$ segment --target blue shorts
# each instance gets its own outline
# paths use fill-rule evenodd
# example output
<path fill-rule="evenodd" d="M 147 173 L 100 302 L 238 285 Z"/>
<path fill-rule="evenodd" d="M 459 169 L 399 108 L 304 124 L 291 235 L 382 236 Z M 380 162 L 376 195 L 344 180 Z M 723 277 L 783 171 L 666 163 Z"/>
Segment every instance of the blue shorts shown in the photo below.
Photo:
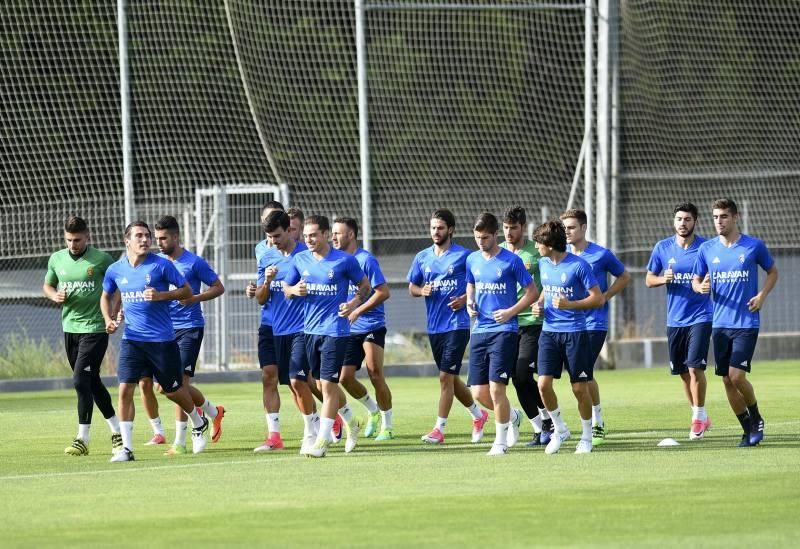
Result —
<path fill-rule="evenodd" d="M 263 324 L 259 327 L 258 336 L 258 352 L 259 364 L 261 368 L 266 366 L 277 365 L 277 360 L 272 326 Z"/>
<path fill-rule="evenodd" d="M 305 336 L 301 331 L 297 333 L 279 336 L 275 336 L 275 348 L 277 357 L 279 384 L 288 385 L 290 379 L 299 379 L 304 381 L 308 380 L 309 367 L 305 347 Z"/>
<path fill-rule="evenodd" d="M 175 329 L 176 339 L 180 354 L 180 363 L 183 370 L 183 375 L 194 377 L 197 362 L 204 334 L 204 327 L 192 327 L 194 328 Z"/>
<path fill-rule="evenodd" d="M 348 366 L 354 366 L 359 370 L 366 356 L 363 345 L 366 343 L 372 343 L 384 349 L 385 343 L 385 339 L 387 331 L 384 326 L 370 332 L 355 334 L 351 334 L 347 339 L 347 344 L 343 361 L 343 365 Z"/>
<path fill-rule="evenodd" d="M 310 334 L 305 334 L 304 339 L 307 359 L 310 370 L 315 379 L 338 383 L 347 343 L 348 336 L 339 337 L 333 336 Z"/>
<path fill-rule="evenodd" d="M 556 332 L 542 331 L 539 342 L 538 369 L 539 376 L 545 375 L 560 379 L 562 370 L 566 369 L 570 375 L 570 383 L 586 382 L 593 379 L 593 365 L 591 361 L 592 351 L 590 347 L 589 335 L 586 331 L 574 332 Z"/>
<path fill-rule="evenodd" d="M 519 337 L 517 332 L 499 331 L 501 332 L 485 332 L 473 333 L 470 342 L 469 372 L 467 385 L 471 386 L 486 385 L 490 382 L 500 383 L 507 385 L 513 374 L 516 363 Z"/>
<path fill-rule="evenodd" d="M 591 350 L 590 360 L 593 368 L 595 364 L 596 364 L 605 342 L 607 335 L 607 330 L 587 330 L 589 340 L 590 352 Z"/>
<path fill-rule="evenodd" d="M 712 338 L 715 360 L 715 375 L 720 376 L 728 376 L 730 366 L 750 373 L 752 358 L 754 354 L 759 332 L 758 328 L 746 329 L 713 328 L 712 333 Z"/>
<path fill-rule="evenodd" d="M 146 342 L 122 339 L 120 345 L 117 369 L 117 375 L 119 383 L 131 383 L 138 384 L 139 379 L 153 377 L 166 393 L 174 392 L 182 386 L 183 372 L 181 367 L 180 352 L 176 341 L 160 342 Z"/>
<path fill-rule="evenodd" d="M 667 327 L 668 346 L 671 374 L 676 375 L 687 373 L 689 368 L 705 370 L 706 366 L 712 328 L 711 322 L 703 322 L 685 327 Z"/>
<path fill-rule="evenodd" d="M 470 336 L 468 329 L 460 329 L 447 332 L 434 334 L 429 334 L 429 341 L 431 346 L 433 357 L 438 369 L 442 372 L 454 375 L 459 375 L 462 364 L 463 358 Z"/>

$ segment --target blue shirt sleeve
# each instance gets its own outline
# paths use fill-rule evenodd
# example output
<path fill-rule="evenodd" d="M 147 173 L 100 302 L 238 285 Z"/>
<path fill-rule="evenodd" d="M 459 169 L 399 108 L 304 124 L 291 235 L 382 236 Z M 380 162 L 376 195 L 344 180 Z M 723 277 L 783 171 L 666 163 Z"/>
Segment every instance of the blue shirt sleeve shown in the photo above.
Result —
<path fill-rule="evenodd" d="M 365 265 L 365 272 L 369 278 L 369 283 L 373 289 L 386 283 L 386 280 L 375 257 L 373 256 L 369 256 Z"/>
<path fill-rule="evenodd" d="M 193 268 L 198 277 L 205 285 L 210 286 L 219 279 L 217 274 L 203 258 L 198 257 L 198 259 L 193 266 Z"/>
<path fill-rule="evenodd" d="M 349 256 L 346 261 L 346 275 L 349 280 L 355 284 L 358 285 L 365 276 L 366 276 L 364 272 L 361 268 L 354 256 Z"/>
<path fill-rule="evenodd" d="M 621 261 L 609 250 L 606 250 L 605 255 L 605 261 L 606 271 L 610 273 L 615 277 L 619 277 L 625 270 L 625 268 Z"/>
<path fill-rule="evenodd" d="M 581 264 L 576 271 L 578 278 L 584 286 L 587 291 L 596 286 L 599 286 L 599 284 L 593 273 L 591 267 L 585 264 Z"/>
<path fill-rule="evenodd" d="M 103 291 L 109 294 L 112 294 L 116 292 L 117 288 L 116 282 L 114 276 L 114 269 L 111 267 L 109 267 L 106 272 L 104 276 L 103 283 Z"/>
<path fill-rule="evenodd" d="M 474 285 L 475 283 L 475 279 L 473 273 L 472 274 L 471 263 L 472 263 L 470 257 L 468 257 L 466 263 L 466 283 Z"/>
<path fill-rule="evenodd" d="M 774 260 L 770 254 L 765 243 L 763 241 L 759 241 L 758 246 L 756 252 L 756 261 L 758 265 L 762 267 L 765 271 L 769 270 L 774 264 Z"/>
<path fill-rule="evenodd" d="M 424 279 L 421 267 L 422 259 L 418 256 L 414 258 L 414 259 L 410 267 L 407 277 L 407 281 L 418 286 L 423 286 Z"/>
<path fill-rule="evenodd" d="M 182 288 L 187 282 L 184 277 L 170 261 L 166 260 L 162 265 L 161 269 L 164 277 L 170 284 L 172 284 L 178 288 Z"/>
<path fill-rule="evenodd" d="M 300 274 L 296 266 L 296 262 L 292 261 L 289 266 L 282 280 L 285 283 L 289 286 L 292 286 L 298 283 L 301 279 Z M 263 284 L 263 275 L 264 269 L 260 267 L 261 284 Z"/>
<path fill-rule="evenodd" d="M 708 268 L 705 256 L 705 247 L 701 246 L 699 250 L 692 270 L 694 275 L 702 279 L 708 272 Z"/>
<path fill-rule="evenodd" d="M 663 271 L 663 264 L 660 251 L 660 246 L 656 245 L 656 246 L 653 250 L 647 266 L 647 271 L 652 273 L 658 275 Z"/>
<path fill-rule="evenodd" d="M 265 272 L 266 266 L 265 257 L 262 255 L 257 262 L 257 285 L 259 286 L 263 285 L 265 278 Z"/>

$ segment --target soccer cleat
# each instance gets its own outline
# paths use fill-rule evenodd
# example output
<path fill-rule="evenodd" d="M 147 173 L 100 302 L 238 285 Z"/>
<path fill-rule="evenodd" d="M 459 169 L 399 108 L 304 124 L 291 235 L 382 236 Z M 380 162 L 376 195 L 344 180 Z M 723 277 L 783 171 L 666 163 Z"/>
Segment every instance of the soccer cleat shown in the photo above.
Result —
<path fill-rule="evenodd" d="M 82 439 L 76 438 L 71 444 L 71 445 L 64 450 L 65 455 L 78 456 L 84 456 L 89 455 L 89 450 L 87 445 Z"/>
<path fill-rule="evenodd" d="M 316 439 L 316 435 L 312 434 L 308 434 L 302 439 L 300 450 L 298 454 L 308 456 L 309 451 L 314 445 Z"/>
<path fill-rule="evenodd" d="M 392 429 L 382 429 L 379 433 L 375 438 L 376 442 L 391 440 L 395 438 Z"/>
<path fill-rule="evenodd" d="M 166 443 L 166 439 L 164 435 L 159 433 L 153 436 L 149 441 L 145 443 L 146 446 L 155 445 L 159 445 L 164 444 Z"/>
<path fill-rule="evenodd" d="M 265 440 L 263 444 L 255 448 L 254 451 L 255 453 L 275 450 L 279 450 L 284 448 L 284 444 L 281 438 L 280 433 L 270 433 L 268 437 Z"/>
<path fill-rule="evenodd" d="M 221 438 L 222 432 L 222 421 L 225 414 L 225 408 L 222 406 L 216 406 L 217 414 L 213 421 L 211 432 L 211 439 L 214 444 Z"/>
<path fill-rule="evenodd" d="M 494 443 L 486 455 L 491 456 L 497 456 L 506 455 L 508 452 L 508 448 L 506 445 Z"/>
<path fill-rule="evenodd" d="M 748 433 L 744 433 L 741 438 L 740 444 L 736 445 L 741 448 L 742 447 L 749 447 L 753 445 L 750 442 L 750 434 Z"/>
<path fill-rule="evenodd" d="M 135 461 L 133 452 L 130 449 L 123 447 L 121 451 L 114 455 L 110 460 L 110 462 L 120 462 Z"/>
<path fill-rule="evenodd" d="M 192 429 L 192 452 L 196 454 L 200 453 L 206 448 L 207 442 L 205 435 L 209 428 L 209 420 L 204 416 L 200 419 L 204 420 L 201 426 Z"/>
<path fill-rule="evenodd" d="M 112 455 L 118 453 L 123 449 L 123 445 L 122 438 L 120 433 L 112 433 L 111 437 L 112 449 Z"/>
<path fill-rule="evenodd" d="M 364 437 L 371 438 L 378 434 L 381 419 L 380 412 L 378 411 L 373 414 L 370 414 L 367 421 L 364 432 Z"/>
<path fill-rule="evenodd" d="M 552 435 L 554 431 L 554 426 L 551 418 L 543 421 L 542 427 L 542 431 L 540 435 L 540 441 L 541 445 L 547 445 L 551 439 Z"/>
<path fill-rule="evenodd" d="M 599 446 L 605 443 L 605 439 L 607 432 L 604 424 L 602 425 L 599 424 L 592 427 L 592 442 L 591 440 L 593 446 Z"/>
<path fill-rule="evenodd" d="M 534 435 L 533 439 L 526 444 L 526 447 L 535 447 L 545 445 L 546 443 L 542 441 L 544 433 L 545 432 L 541 432 Z M 547 439 L 549 443 L 549 438 L 550 432 L 547 433 L 548 438 Z"/>
<path fill-rule="evenodd" d="M 522 416 L 522 411 L 514 409 L 516 416 L 515 420 L 511 421 L 507 432 L 506 439 L 506 444 L 508 448 L 513 448 L 519 440 L 519 434 Z"/>
<path fill-rule="evenodd" d="M 568 430 L 561 433 L 557 432 L 553 433 L 545 449 L 545 454 L 553 454 L 558 452 L 563 442 L 567 440 L 571 437 L 571 433 Z"/>
<path fill-rule="evenodd" d="M 174 444 L 166 451 L 165 451 L 163 455 L 168 456 L 184 455 L 188 453 L 185 445 Z"/>
<path fill-rule="evenodd" d="M 707 418 L 706 420 L 693 420 L 690 431 L 689 438 L 691 440 L 698 440 L 704 437 L 705 432 L 709 430 L 711 426 L 711 420 Z"/>
<path fill-rule="evenodd" d="M 325 457 L 330 441 L 323 439 L 318 439 L 308 450 L 305 455 L 312 458 L 320 458 Z"/>
<path fill-rule="evenodd" d="M 764 436 L 764 431 L 763 433 L 765 423 L 763 417 L 758 416 L 758 419 L 752 422 L 751 429 L 749 435 L 749 441 L 750 445 L 754 446 L 759 444 L 763 440 Z"/>
<path fill-rule="evenodd" d="M 483 437 L 484 433 L 484 428 L 489 416 L 487 411 L 483 409 L 481 418 L 473 419 L 473 428 L 471 440 L 472 443 L 476 443 L 480 442 Z"/>
<path fill-rule="evenodd" d="M 334 422 L 332 428 L 332 434 L 333 438 L 330 442 L 333 444 L 336 444 L 340 442 L 342 438 L 343 426 L 344 422 L 338 412 L 334 419 Z"/>
<path fill-rule="evenodd" d="M 445 439 L 444 435 L 438 428 L 434 428 L 431 432 L 421 437 L 421 440 L 426 443 L 436 445 L 443 444 Z"/>
<path fill-rule="evenodd" d="M 593 445 L 591 441 L 580 439 L 576 446 L 575 454 L 582 454 L 591 453 L 593 449 Z"/>
<path fill-rule="evenodd" d="M 354 417 L 351 421 L 345 424 L 347 432 L 345 447 L 345 452 L 348 453 L 352 452 L 356 447 L 361 429 L 361 424 L 360 419 Z"/>

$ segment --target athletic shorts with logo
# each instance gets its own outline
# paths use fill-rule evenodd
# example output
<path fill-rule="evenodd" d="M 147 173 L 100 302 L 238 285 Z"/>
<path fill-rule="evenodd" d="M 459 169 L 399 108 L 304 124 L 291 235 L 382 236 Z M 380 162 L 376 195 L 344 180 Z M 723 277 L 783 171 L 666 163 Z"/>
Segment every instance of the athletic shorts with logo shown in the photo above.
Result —
<path fill-rule="evenodd" d="M 192 328 L 175 329 L 176 339 L 180 354 L 180 363 L 183 370 L 183 375 L 194 377 L 197 362 L 204 334 L 204 327 L 194 327 Z"/>
<path fill-rule="evenodd" d="M 182 386 L 183 372 L 181 367 L 180 352 L 176 341 L 158 342 L 149 342 L 121 339 L 117 370 L 118 382 L 123 383 L 136 383 L 143 378 L 153 377 L 166 393 L 174 392 Z"/>
<path fill-rule="evenodd" d="M 387 330 L 384 326 L 366 333 L 352 334 L 347 338 L 347 345 L 343 364 L 347 366 L 354 366 L 359 370 L 366 356 L 364 349 L 364 343 L 372 343 L 384 349 Z"/>
<path fill-rule="evenodd" d="M 470 348 L 468 386 L 487 385 L 490 381 L 507 385 L 513 373 L 513 369 L 517 359 L 519 333 L 506 331 L 473 333 L 470 342 Z"/>
<path fill-rule="evenodd" d="M 295 379 L 307 381 L 310 368 L 306 351 L 305 340 L 305 336 L 302 331 L 292 334 L 275 336 L 275 347 L 279 376 L 279 383 L 283 385 L 289 384 L 289 379 Z"/>
<path fill-rule="evenodd" d="M 429 334 L 429 341 L 431 346 L 433 357 L 438 369 L 442 372 L 454 375 L 459 375 L 462 366 L 464 353 L 469 342 L 470 334 L 468 329 L 459 329 L 440 333 Z"/>
<path fill-rule="evenodd" d="M 344 335 L 340 337 L 314 334 L 305 334 L 304 339 L 308 364 L 311 372 L 315 379 L 338 383 L 344 358 L 348 337 Z"/>
<path fill-rule="evenodd" d="M 670 371 L 672 375 L 677 375 L 688 373 L 689 368 L 701 370 L 706 369 L 712 326 L 712 322 L 701 322 L 690 326 L 680 327 L 668 327 L 667 330 Z"/>
<path fill-rule="evenodd" d="M 585 382 L 593 379 L 593 365 L 591 361 L 591 352 L 589 335 L 586 331 L 570 332 L 552 332 L 542 330 L 539 342 L 539 353 L 537 367 L 539 376 L 545 375 L 560 379 L 563 369 L 570 374 L 570 383 Z"/>
<path fill-rule="evenodd" d="M 759 333 L 759 328 L 743 328 L 739 329 L 729 328 L 713 328 L 712 333 L 712 341 L 715 359 L 715 375 L 720 376 L 728 376 L 730 367 L 742 370 L 749 373 Z"/>

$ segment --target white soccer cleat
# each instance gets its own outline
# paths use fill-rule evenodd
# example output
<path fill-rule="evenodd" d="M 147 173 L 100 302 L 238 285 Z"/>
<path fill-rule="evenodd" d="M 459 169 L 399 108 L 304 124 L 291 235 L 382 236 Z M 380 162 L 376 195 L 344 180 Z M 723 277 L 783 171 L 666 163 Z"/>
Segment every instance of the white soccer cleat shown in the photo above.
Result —
<path fill-rule="evenodd" d="M 358 438 L 361 428 L 361 424 L 359 419 L 353 418 L 350 422 L 345 424 L 346 425 L 347 435 L 345 446 L 345 453 L 351 453 L 356 447 L 358 442 Z"/>
<path fill-rule="evenodd" d="M 305 454 L 307 457 L 316 458 L 320 458 L 325 457 L 330 441 L 323 439 L 319 439 L 309 448 Z"/>
<path fill-rule="evenodd" d="M 571 433 L 568 430 L 560 433 L 558 432 L 553 433 L 550 440 L 545 449 L 545 454 L 554 454 L 558 452 L 563 442 L 567 440 L 571 437 Z"/>
<path fill-rule="evenodd" d="M 299 454 L 302 455 L 307 456 L 311 448 L 313 447 L 317 437 L 315 434 L 308 434 L 303 438 L 300 449 Z"/>
<path fill-rule="evenodd" d="M 134 461 L 134 454 L 129 448 L 123 448 L 111 457 L 110 462 L 121 462 Z"/>
<path fill-rule="evenodd" d="M 491 456 L 500 456 L 508 454 L 508 448 L 506 445 L 494 443 L 486 455 Z"/>
<path fill-rule="evenodd" d="M 584 454 L 591 453 L 593 449 L 593 446 L 591 441 L 581 439 L 576 446 L 575 454 Z"/>
<path fill-rule="evenodd" d="M 507 432 L 506 439 L 506 444 L 508 448 L 514 447 L 519 440 L 520 430 L 522 415 L 521 411 L 516 409 L 512 411 L 516 414 L 515 420 L 511 421 Z"/>
<path fill-rule="evenodd" d="M 204 416 L 202 417 L 203 423 L 200 427 L 192 428 L 192 450 L 194 454 L 200 453 L 206 448 L 207 442 L 205 435 L 207 433 L 209 426 L 209 420 Z"/>

